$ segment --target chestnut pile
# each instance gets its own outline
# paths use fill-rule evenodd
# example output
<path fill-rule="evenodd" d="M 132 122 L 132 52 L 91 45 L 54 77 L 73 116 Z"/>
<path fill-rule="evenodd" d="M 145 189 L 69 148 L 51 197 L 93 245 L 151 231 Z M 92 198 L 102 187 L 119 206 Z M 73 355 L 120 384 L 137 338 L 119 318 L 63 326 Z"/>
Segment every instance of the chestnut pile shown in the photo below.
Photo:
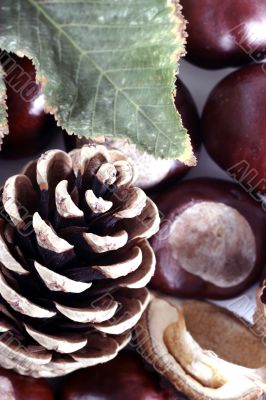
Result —
<path fill-rule="evenodd" d="M 150 240 L 156 255 L 156 271 L 150 285 L 153 290 L 153 297 L 136 330 L 137 342 L 144 358 L 152 365 L 177 389 L 193 400 L 226 399 L 231 400 L 264 398 L 266 391 L 266 350 L 265 346 L 266 330 L 266 276 L 265 272 L 266 256 L 266 216 L 265 212 L 266 178 L 265 136 L 266 128 L 266 65 L 264 61 L 266 54 L 266 3 L 261 1 L 248 1 L 182 0 L 183 11 L 188 23 L 187 60 L 203 68 L 214 69 L 232 66 L 241 67 L 228 75 L 216 85 L 208 97 L 201 117 L 200 128 L 203 143 L 210 156 L 228 175 L 228 180 L 208 178 L 187 179 L 156 193 L 156 203 L 161 213 L 161 224 L 159 232 Z M 253 308 L 253 321 L 239 318 L 233 313 L 212 303 L 210 300 L 227 300 L 232 305 L 238 301 L 244 315 Z M 254 284 L 257 288 L 257 308 L 244 301 L 245 291 Z"/>
<path fill-rule="evenodd" d="M 140 170 L 136 185 L 151 194 L 160 212 L 161 220 L 160 231 L 149 240 L 156 256 L 156 271 L 150 283 L 151 300 L 135 330 L 131 344 L 110 362 L 75 372 L 56 385 L 59 400 L 250 400 L 263 399 L 266 394 L 266 245 L 266 50 L 266 0 L 182 0 L 183 13 L 188 23 L 187 60 L 201 68 L 212 69 L 231 67 L 238 68 L 219 82 L 210 93 L 200 119 L 193 99 L 185 85 L 177 78 L 175 105 L 191 138 L 195 154 L 199 156 L 201 141 L 209 155 L 228 175 L 227 180 L 205 177 L 189 179 L 189 168 L 178 161 L 159 160 L 136 149 L 134 145 L 122 139 L 106 140 L 106 146 L 113 149 L 123 149 L 127 156 L 133 159 Z M 38 84 L 30 102 L 20 104 L 16 93 L 9 87 L 8 98 L 10 135 L 4 139 L 3 156 L 19 146 L 22 153 L 39 145 L 48 124 L 54 124 L 45 113 Z M 46 381 L 23 377 L 13 372 L 0 369 L 0 400 L 51 400 L 55 398 Z M 246 321 L 220 306 L 215 305 L 213 300 L 245 301 L 245 292 L 256 285 L 257 295 L 253 321 Z M 82 146 L 86 140 L 65 135 L 67 151 Z M 14 58 L 35 80 L 35 71 L 29 60 Z M 27 136 L 20 135 L 26 128 Z M 7 72 L 6 80 L 13 78 Z"/>

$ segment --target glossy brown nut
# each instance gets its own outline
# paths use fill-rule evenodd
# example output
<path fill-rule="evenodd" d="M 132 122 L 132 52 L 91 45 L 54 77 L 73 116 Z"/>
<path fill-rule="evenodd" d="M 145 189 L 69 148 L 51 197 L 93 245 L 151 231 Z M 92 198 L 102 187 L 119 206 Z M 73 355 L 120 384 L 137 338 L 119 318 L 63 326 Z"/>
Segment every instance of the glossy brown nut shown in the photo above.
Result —
<path fill-rule="evenodd" d="M 103 365 L 82 370 L 72 374 L 66 380 L 62 392 L 60 400 L 149 400 L 184 400 L 187 399 L 171 387 L 162 388 L 160 384 L 160 377 L 153 371 L 147 369 L 144 365 L 144 363 L 140 356 L 132 352 L 125 352 L 118 355 L 115 359 L 108 363 Z"/>
<path fill-rule="evenodd" d="M 243 68 L 230 74 L 219 83 L 210 94 L 205 106 L 202 117 L 202 128 L 205 146 L 211 157 L 236 180 L 245 185 L 248 190 L 266 192 L 266 178 L 265 174 L 266 166 L 266 117 L 266 63 L 264 69 L 261 65 L 255 64 Z"/>
<path fill-rule="evenodd" d="M 253 61 L 261 60 L 266 54 L 266 2 L 262 0 L 190 0 L 180 0 L 183 7 L 183 15 L 188 22 L 187 29 L 188 34 L 187 45 L 187 57 L 189 61 L 201 67 L 208 68 L 221 68 L 232 66 L 243 65 Z"/>
<path fill-rule="evenodd" d="M 184 126 L 187 130 L 191 138 L 194 153 L 198 155 L 201 143 L 200 126 L 200 121 L 196 106 L 192 97 L 189 91 L 182 81 L 177 77 L 176 84 L 176 89 L 175 104 L 176 108 L 181 115 L 182 121 Z M 172 161 L 168 171 L 161 181 L 148 187 L 143 187 L 143 188 L 153 192 L 158 191 L 184 176 L 191 168 L 179 161 Z M 80 139 L 76 136 L 66 134 L 65 132 L 64 136 L 66 148 L 69 151 L 76 147 L 81 147 L 84 143 L 84 139 Z M 159 172 L 152 169 L 155 175 Z"/>
<path fill-rule="evenodd" d="M 36 379 L 20 375 L 10 370 L 6 370 L 0 367 L 0 399 L 3 400 L 53 400 L 54 398 L 51 390 L 47 382 L 43 379 Z"/>
<path fill-rule="evenodd" d="M 238 185 L 231 182 L 208 178 L 199 178 L 184 182 L 162 194 L 156 201 L 162 216 L 162 221 L 160 231 L 151 241 L 156 257 L 157 263 L 156 272 L 151 284 L 152 288 L 176 296 L 212 298 L 220 299 L 233 297 L 244 291 L 259 278 L 266 260 L 265 238 L 266 232 L 266 214 L 262 207 L 261 203 L 255 200 Z"/>
<path fill-rule="evenodd" d="M 27 57 L 21 58 L 13 54 L 5 57 L 1 57 L 1 62 L 6 74 L 5 80 L 7 91 L 8 122 L 9 128 L 9 134 L 4 137 L 1 156 L 9 158 L 17 158 L 23 156 L 28 156 L 36 153 L 44 147 L 50 139 L 52 134 L 56 129 L 56 124 L 52 116 L 45 113 L 44 108 L 44 99 L 41 90 L 40 84 L 36 82 L 36 76 L 35 69 L 31 61 Z"/>

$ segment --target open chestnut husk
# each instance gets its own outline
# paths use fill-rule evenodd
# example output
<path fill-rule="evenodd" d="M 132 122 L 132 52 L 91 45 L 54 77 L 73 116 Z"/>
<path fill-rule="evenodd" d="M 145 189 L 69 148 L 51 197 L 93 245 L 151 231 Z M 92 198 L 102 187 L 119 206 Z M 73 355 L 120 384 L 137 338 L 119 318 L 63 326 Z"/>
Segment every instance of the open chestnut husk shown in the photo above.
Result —
<path fill-rule="evenodd" d="M 208 178 L 199 178 L 183 182 L 159 196 L 156 201 L 161 214 L 161 224 L 159 232 L 152 238 L 151 243 L 156 255 L 157 265 L 155 274 L 151 282 L 153 288 L 171 295 L 191 297 L 204 297 L 220 299 L 229 298 L 240 294 L 258 279 L 264 266 L 266 258 L 265 244 L 266 232 L 266 216 L 260 202 L 255 200 L 239 186 L 232 182 Z"/>
<path fill-rule="evenodd" d="M 117 356 L 117 358 L 104 365 L 93 367 L 79 371 L 69 376 L 63 387 L 60 400 L 129 400 L 185 400 L 185 397 L 178 393 L 172 386 L 164 387 L 160 384 L 160 376 L 153 370 L 145 366 L 143 361 L 140 356 L 133 352 L 127 351 Z"/>
<path fill-rule="evenodd" d="M 54 398 L 51 390 L 47 382 L 43 379 L 35 379 L 28 377 L 22 376 L 12 371 L 0 368 L 0 396 L 1 400 L 53 400 Z"/>
<path fill-rule="evenodd" d="M 135 184 L 143 189 L 154 192 L 162 189 L 171 184 L 175 181 L 181 178 L 190 170 L 189 166 L 178 160 L 165 160 L 156 158 L 149 154 L 138 149 L 136 145 L 123 138 L 112 139 L 106 137 L 106 146 L 122 151 L 135 162 L 138 168 L 138 177 Z M 186 128 L 190 137 L 194 153 L 198 155 L 201 143 L 200 126 L 200 122 L 196 106 L 192 97 L 188 89 L 178 77 L 176 81 L 175 105 L 178 112 L 180 113 L 184 127 Z M 80 147 L 89 141 L 85 138 L 79 138 L 73 135 L 71 136 L 66 133 L 64 134 L 66 149 L 69 151 L 76 147 Z M 193 163 L 197 162 L 194 159 Z"/>
<path fill-rule="evenodd" d="M 227 310 L 205 302 L 170 299 L 166 300 L 162 298 L 154 297 L 150 303 L 145 313 L 142 317 L 136 329 L 139 346 L 145 359 L 149 362 L 179 390 L 183 392 L 192 400 L 254 400 L 266 393 L 266 382 L 265 378 L 266 362 L 266 347 L 247 322 L 241 320 Z"/>

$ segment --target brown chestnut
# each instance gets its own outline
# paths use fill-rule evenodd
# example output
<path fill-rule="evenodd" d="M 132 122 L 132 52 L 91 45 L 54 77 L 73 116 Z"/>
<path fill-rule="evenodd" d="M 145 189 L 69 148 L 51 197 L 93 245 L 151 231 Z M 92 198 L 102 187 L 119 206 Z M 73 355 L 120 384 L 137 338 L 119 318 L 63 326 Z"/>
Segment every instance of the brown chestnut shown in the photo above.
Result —
<path fill-rule="evenodd" d="M 186 181 L 171 189 L 159 196 L 156 201 L 162 217 L 160 231 L 152 238 L 151 242 L 156 255 L 157 263 L 156 273 L 151 283 L 152 287 L 168 294 L 189 297 L 206 297 L 218 299 L 230 298 L 239 294 L 256 281 L 261 273 L 266 260 L 266 250 L 265 246 L 266 232 L 266 215 L 260 202 L 255 200 L 238 185 L 232 182 L 208 178 L 199 178 Z"/>
<path fill-rule="evenodd" d="M 182 10 L 184 16 L 188 22 L 187 29 L 188 34 L 187 45 L 187 59 L 197 65 L 206 68 L 221 68 L 245 64 L 263 59 L 266 53 L 266 2 L 263 0 L 181 0 Z"/>
<path fill-rule="evenodd" d="M 85 369 L 74 373 L 68 377 L 64 384 L 60 399 L 63 400 L 154 400 L 185 400 L 185 397 L 177 392 L 172 386 L 161 387 L 160 382 L 160 376 L 152 370 L 148 370 L 140 356 L 133 352 L 129 351 L 121 353 L 113 360 L 109 363 L 94 367 Z"/>
<path fill-rule="evenodd" d="M 129 156 L 133 159 L 138 167 L 138 178 L 136 182 L 136 185 L 146 190 L 153 191 L 157 191 L 167 186 L 184 176 L 191 168 L 177 160 L 164 160 L 156 159 L 153 156 L 138 150 L 135 145 L 130 143 L 125 139 L 119 139 L 113 140 L 105 139 L 108 146 L 121 149 Z M 201 142 L 200 131 L 200 122 L 197 110 L 193 99 L 189 91 L 179 78 L 176 79 L 176 85 L 175 106 L 181 116 L 184 127 L 186 128 L 190 136 L 194 153 L 198 154 Z M 76 136 L 70 136 L 65 133 L 65 141 L 66 149 L 69 151 L 76 147 L 80 147 L 88 140 L 84 139 L 80 139 Z"/>
<path fill-rule="evenodd" d="M 218 83 L 209 96 L 203 111 L 202 120 L 202 131 L 205 146 L 211 157 L 224 169 L 233 177 L 250 191 L 266 193 L 266 180 L 265 174 L 266 162 L 265 158 L 266 148 L 266 75 L 262 65 L 256 64 L 242 68 L 230 74 Z"/>
<path fill-rule="evenodd" d="M 2 157 L 15 159 L 19 157 L 28 156 L 36 153 L 44 147 L 52 137 L 52 133 L 57 130 L 56 124 L 54 118 L 50 115 L 45 113 L 44 106 L 44 97 L 41 91 L 41 87 L 40 83 L 36 82 L 36 72 L 31 60 L 25 57 L 21 58 L 13 54 L 0 53 L 0 57 L 1 63 L 5 72 L 5 81 L 7 92 L 7 102 L 9 134 L 4 137 L 1 153 Z"/>
<path fill-rule="evenodd" d="M 22 376 L 10 370 L 6 370 L 0 367 L 0 399 L 3 400 L 53 400 L 53 395 L 51 390 L 47 382 L 43 379 L 36 379 L 28 377 Z"/>

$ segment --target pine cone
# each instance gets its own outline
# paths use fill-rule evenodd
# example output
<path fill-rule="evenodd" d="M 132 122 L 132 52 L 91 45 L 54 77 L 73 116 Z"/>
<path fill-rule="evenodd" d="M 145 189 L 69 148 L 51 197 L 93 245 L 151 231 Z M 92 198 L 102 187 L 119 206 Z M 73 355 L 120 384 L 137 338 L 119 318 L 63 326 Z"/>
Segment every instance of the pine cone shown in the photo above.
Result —
<path fill-rule="evenodd" d="M 108 150 L 103 146 L 90 144 L 68 154 L 59 150 L 48 151 L 38 160 L 27 165 L 21 174 L 8 179 L 3 187 L 0 226 L 0 292 L 1 296 L 0 323 L 0 364 L 6 368 L 12 368 L 23 374 L 39 377 L 50 377 L 64 375 L 77 369 L 105 362 L 113 358 L 130 340 L 130 329 L 137 323 L 147 304 L 149 296 L 145 286 L 154 274 L 155 258 L 147 239 L 159 229 L 159 218 L 157 208 L 141 189 L 131 186 L 136 174 L 131 161 L 118 151 Z"/>

